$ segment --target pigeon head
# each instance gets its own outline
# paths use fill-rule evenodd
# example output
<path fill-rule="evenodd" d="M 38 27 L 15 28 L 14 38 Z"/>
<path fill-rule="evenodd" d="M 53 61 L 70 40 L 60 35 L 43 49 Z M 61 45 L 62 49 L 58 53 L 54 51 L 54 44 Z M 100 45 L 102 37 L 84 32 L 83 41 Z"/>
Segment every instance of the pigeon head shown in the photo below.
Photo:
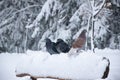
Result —
<path fill-rule="evenodd" d="M 63 42 L 63 40 L 61 39 L 57 39 L 57 42 Z"/>
<path fill-rule="evenodd" d="M 86 35 L 87 30 L 83 30 L 79 36 L 79 37 L 83 37 L 83 39 Z"/>

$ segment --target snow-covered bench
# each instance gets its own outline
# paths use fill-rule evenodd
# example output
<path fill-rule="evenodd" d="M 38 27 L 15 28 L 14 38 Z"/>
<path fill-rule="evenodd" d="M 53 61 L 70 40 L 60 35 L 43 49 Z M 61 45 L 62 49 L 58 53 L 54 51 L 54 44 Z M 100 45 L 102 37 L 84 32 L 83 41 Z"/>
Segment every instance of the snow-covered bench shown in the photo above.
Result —
<path fill-rule="evenodd" d="M 50 78 L 62 80 L 67 80 L 71 79 L 78 80 L 85 80 L 92 79 L 90 80 L 96 79 L 107 78 L 109 71 L 109 69 L 110 63 L 108 59 L 104 57 L 98 56 L 94 54 L 90 53 L 82 53 L 75 57 L 70 57 L 66 54 L 54 55 L 50 55 L 46 53 L 40 52 L 37 54 L 28 54 L 21 59 L 23 60 L 19 63 L 18 64 L 16 68 L 16 76 L 19 77 L 30 76 L 32 80 L 37 80 L 37 78 Z"/>

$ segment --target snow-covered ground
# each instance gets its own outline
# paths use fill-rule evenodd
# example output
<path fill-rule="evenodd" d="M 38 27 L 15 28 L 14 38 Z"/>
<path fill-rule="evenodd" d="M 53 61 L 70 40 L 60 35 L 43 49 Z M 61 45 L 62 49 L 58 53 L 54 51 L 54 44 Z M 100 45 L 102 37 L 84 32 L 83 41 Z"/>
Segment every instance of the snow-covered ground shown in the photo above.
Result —
<path fill-rule="evenodd" d="M 20 65 L 20 64 L 24 64 L 26 61 L 31 59 L 32 62 L 34 62 L 33 58 L 37 56 L 37 58 L 41 59 L 39 60 L 44 60 L 48 59 L 49 56 L 52 56 L 50 55 L 46 52 L 44 52 L 38 51 L 40 52 L 34 51 L 27 51 L 27 54 L 22 54 L 12 53 L 14 54 L 4 53 L 0 54 L 0 80 L 30 80 L 29 77 L 27 77 L 19 78 L 15 76 L 16 74 L 15 75 L 16 66 Z M 120 80 L 120 75 L 119 77 L 120 71 L 120 51 L 118 50 L 105 49 L 103 50 L 95 49 L 95 54 L 99 56 L 103 56 L 109 58 L 110 62 L 110 72 L 108 77 L 107 80 Z M 84 54 L 82 55 L 86 54 L 91 55 L 91 51 L 86 51 L 88 52 L 83 52 L 79 55 Z M 69 61 L 66 56 L 66 54 L 59 54 L 63 56 L 60 56 L 65 58 L 62 58 L 66 60 Z M 45 54 L 41 56 L 39 54 L 41 53 L 41 54 Z M 70 58 L 72 59 L 75 57 Z M 42 80 L 44 79 L 39 79 Z M 60 58 L 59 56 L 58 58 Z M 37 60 L 36 58 L 35 60 Z M 29 66 L 31 66 L 30 64 Z M 48 66 L 50 66 L 49 64 Z M 22 60 L 22 63 L 21 62 Z"/>

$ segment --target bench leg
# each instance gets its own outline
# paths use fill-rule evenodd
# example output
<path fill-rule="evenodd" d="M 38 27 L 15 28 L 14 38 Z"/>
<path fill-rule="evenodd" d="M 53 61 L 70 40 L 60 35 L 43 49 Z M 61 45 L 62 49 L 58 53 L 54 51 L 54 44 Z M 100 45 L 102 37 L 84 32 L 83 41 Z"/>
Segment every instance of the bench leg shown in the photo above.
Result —
<path fill-rule="evenodd" d="M 35 80 L 37 80 L 37 78 L 31 77 L 30 78 L 30 79 Z"/>
<path fill-rule="evenodd" d="M 109 73 L 110 67 L 110 63 L 109 59 L 108 59 L 104 57 L 103 59 L 106 59 L 108 62 L 108 66 L 107 66 L 105 71 L 102 77 L 102 79 L 103 79 L 107 78 Z"/>

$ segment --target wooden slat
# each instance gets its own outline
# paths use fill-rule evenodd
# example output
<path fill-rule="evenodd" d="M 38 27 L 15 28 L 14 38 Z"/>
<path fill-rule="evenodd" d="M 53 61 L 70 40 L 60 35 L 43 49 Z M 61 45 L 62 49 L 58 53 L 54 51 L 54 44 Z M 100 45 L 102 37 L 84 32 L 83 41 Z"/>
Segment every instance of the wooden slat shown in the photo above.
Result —
<path fill-rule="evenodd" d="M 41 76 L 33 76 L 27 73 L 20 73 L 22 74 L 18 74 L 15 76 L 20 77 L 31 76 L 29 77 L 33 80 L 37 80 L 39 78 L 48 78 L 52 79 L 65 80 L 73 80 L 71 79 L 66 79 L 55 77 L 49 76 L 45 77 Z"/>

